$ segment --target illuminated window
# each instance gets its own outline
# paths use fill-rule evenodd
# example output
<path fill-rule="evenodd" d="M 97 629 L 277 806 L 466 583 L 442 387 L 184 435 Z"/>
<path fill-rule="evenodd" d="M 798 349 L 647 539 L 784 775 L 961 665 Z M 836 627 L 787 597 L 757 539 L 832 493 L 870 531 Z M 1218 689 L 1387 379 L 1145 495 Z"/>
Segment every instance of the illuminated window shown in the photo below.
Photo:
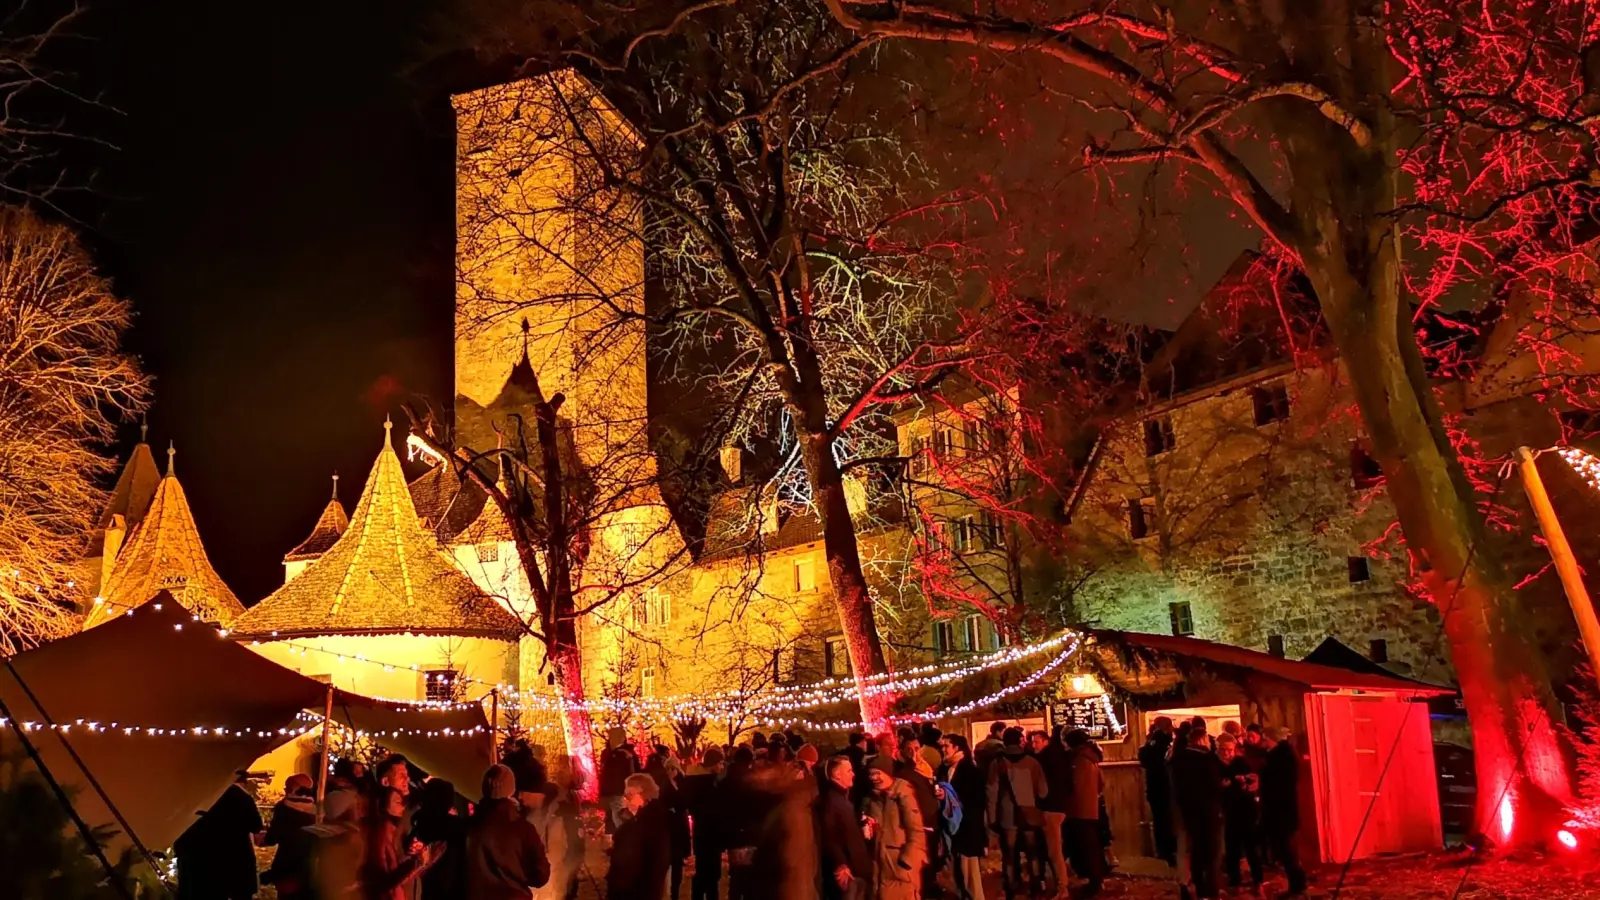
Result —
<path fill-rule="evenodd" d="M 640 672 L 640 693 L 642 697 L 654 697 L 656 689 L 656 666 L 642 666 Z"/>
<path fill-rule="evenodd" d="M 1172 632 L 1175 636 L 1190 636 L 1194 634 L 1194 626 L 1191 605 L 1189 601 L 1177 601 L 1169 604 L 1169 614 Z"/>
<path fill-rule="evenodd" d="M 660 627 L 670 625 L 671 617 L 671 600 L 669 595 L 659 589 L 651 588 L 644 593 L 643 625 L 650 627 Z"/>
<path fill-rule="evenodd" d="M 964 626 L 965 649 L 975 652 L 991 648 L 987 647 L 985 621 L 981 615 L 973 614 L 964 619 Z"/>
<path fill-rule="evenodd" d="M 824 664 L 826 675 L 830 677 L 845 677 L 851 674 L 850 660 L 847 645 L 843 636 L 836 636 L 825 639 L 824 646 Z"/>
<path fill-rule="evenodd" d="M 960 519 L 952 520 L 946 523 L 947 535 L 950 549 L 957 554 L 965 553 L 971 548 L 973 528 L 973 521 L 971 517 L 965 517 Z"/>
<path fill-rule="evenodd" d="M 931 441 L 928 435 L 924 433 L 912 433 L 909 443 L 910 468 L 912 475 L 924 475 L 930 467 L 928 454 L 931 449 Z"/>
<path fill-rule="evenodd" d="M 1170 416 L 1162 416 L 1146 420 L 1143 424 L 1145 451 L 1146 457 L 1153 457 L 1168 452 L 1175 448 L 1175 433 L 1172 421 Z"/>
<path fill-rule="evenodd" d="M 430 701 L 451 702 L 460 698 L 457 690 L 459 683 L 457 674 L 452 668 L 425 670 L 425 699 Z"/>
<path fill-rule="evenodd" d="M 477 559 L 480 563 L 493 562 L 499 561 L 499 543 L 483 543 L 475 545 Z"/>
<path fill-rule="evenodd" d="M 956 643 L 956 632 L 954 623 L 946 619 L 933 622 L 933 639 L 935 652 L 939 655 L 945 655 L 956 651 L 960 649 Z"/>
<path fill-rule="evenodd" d="M 793 588 L 795 592 L 800 593 L 813 591 L 816 587 L 814 561 L 810 556 L 796 558 L 793 563 Z"/>
<path fill-rule="evenodd" d="M 945 427 L 936 427 L 933 434 L 933 450 L 936 455 L 943 458 L 951 457 L 958 451 L 959 443 L 956 437 L 958 429 Z"/>
<path fill-rule="evenodd" d="M 1286 387 L 1281 383 L 1268 386 L 1252 388 L 1251 395 L 1254 417 L 1254 423 L 1259 426 L 1287 419 L 1289 415 L 1290 403 Z"/>

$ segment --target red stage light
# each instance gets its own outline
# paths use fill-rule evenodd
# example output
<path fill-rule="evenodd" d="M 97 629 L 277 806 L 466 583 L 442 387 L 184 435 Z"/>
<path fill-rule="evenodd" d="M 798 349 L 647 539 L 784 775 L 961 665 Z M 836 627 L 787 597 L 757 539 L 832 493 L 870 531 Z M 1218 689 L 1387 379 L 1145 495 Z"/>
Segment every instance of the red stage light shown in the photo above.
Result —
<path fill-rule="evenodd" d="M 1571 832 L 1565 829 L 1557 830 L 1556 836 L 1557 840 L 1565 847 L 1570 850 L 1576 850 L 1578 845 L 1578 841 L 1575 835 Z"/>

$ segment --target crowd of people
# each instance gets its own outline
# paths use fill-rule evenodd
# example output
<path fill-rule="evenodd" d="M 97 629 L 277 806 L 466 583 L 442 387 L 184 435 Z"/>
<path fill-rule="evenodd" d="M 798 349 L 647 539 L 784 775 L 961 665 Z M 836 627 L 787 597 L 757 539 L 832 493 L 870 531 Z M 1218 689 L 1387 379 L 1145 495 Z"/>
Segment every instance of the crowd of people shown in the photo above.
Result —
<path fill-rule="evenodd" d="M 1198 717 L 1175 725 L 1169 717 L 1159 717 L 1152 721 L 1146 743 L 1139 751 L 1157 854 L 1185 876 L 1183 895 L 1208 900 L 1219 897 L 1224 874 L 1231 890 L 1243 887 L 1243 871 L 1247 866 L 1253 890 L 1261 889 L 1268 861 L 1281 867 L 1288 882 L 1288 895 L 1304 895 L 1307 879 L 1294 844 L 1299 828 L 1299 762 L 1287 729 L 1265 730 L 1255 723 L 1241 729 L 1237 722 L 1225 722 L 1221 735 L 1209 735 L 1205 719 Z"/>
<path fill-rule="evenodd" d="M 677 900 L 685 860 L 695 858 L 689 900 L 719 900 L 724 877 L 729 900 L 824 897 L 833 900 L 915 900 L 926 896 L 984 900 L 982 861 L 993 845 L 1001 857 L 1005 897 L 1066 897 L 1073 886 L 1085 897 L 1099 892 L 1111 858 L 1101 782 L 1099 749 L 1084 731 L 1031 732 L 997 723 L 989 737 L 974 748 L 963 734 L 944 734 L 932 725 L 874 737 L 852 732 L 843 748 L 824 748 L 790 732 L 756 735 L 739 746 L 707 749 L 685 765 L 669 748 L 657 745 L 641 767 L 631 747 L 614 738 L 601 758 L 600 791 L 615 838 L 608 897 Z"/>
<path fill-rule="evenodd" d="M 1111 851 L 1098 745 L 1083 730 L 1028 731 L 999 721 L 978 745 L 929 725 L 871 737 L 853 732 L 843 748 L 821 747 L 792 732 L 759 733 L 736 746 L 700 748 L 682 758 L 666 745 L 639 747 L 615 730 L 599 760 L 598 787 L 610 858 L 602 881 L 608 900 L 680 900 L 691 857 L 689 900 L 722 900 L 745 900 L 916 900 L 939 897 L 984 900 L 983 860 L 996 851 L 1005 899 L 1097 895 L 1116 859 Z M 180 839 L 176 847 L 182 900 L 249 900 L 257 891 L 253 846 L 278 848 L 262 879 L 284 900 L 575 900 L 587 845 L 573 786 L 553 783 L 533 750 L 524 745 L 484 773 L 479 802 L 466 804 L 449 781 L 422 778 L 403 757 L 390 756 L 371 770 L 345 758 L 333 768 L 319 823 L 308 775 L 291 776 L 266 828 L 247 793 L 237 784 Z M 1218 897 L 1224 871 L 1231 887 L 1242 888 L 1244 868 L 1258 888 L 1270 862 L 1283 867 L 1292 893 L 1303 893 L 1306 881 L 1293 847 L 1298 823 L 1298 761 L 1286 735 L 1230 722 L 1213 739 L 1202 718 L 1180 723 L 1158 717 L 1141 752 L 1156 852 L 1184 874 L 1184 893 L 1205 900 Z"/>

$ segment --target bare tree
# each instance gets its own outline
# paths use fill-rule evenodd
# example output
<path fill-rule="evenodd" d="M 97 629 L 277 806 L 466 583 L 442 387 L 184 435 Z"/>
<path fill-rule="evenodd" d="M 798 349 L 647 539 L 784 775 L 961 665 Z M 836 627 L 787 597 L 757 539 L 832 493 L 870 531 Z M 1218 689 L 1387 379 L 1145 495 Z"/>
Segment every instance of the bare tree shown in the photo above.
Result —
<path fill-rule="evenodd" d="M 854 77 L 871 71 L 875 40 L 856 38 L 835 27 L 820 4 L 719 2 L 651 5 L 587 15 L 581 5 L 565 5 L 571 38 L 547 52 L 528 54 L 529 42 L 513 32 L 508 45 L 529 60 L 521 69 L 542 84 L 535 120 L 565 118 L 595 165 L 565 196 L 546 193 L 516 211 L 520 217 L 563 215 L 575 232 L 613 233 L 625 224 L 651 248 L 650 277 L 662 287 L 647 315 L 667 349 L 668 371 L 692 378 L 719 398 L 725 413 L 715 429 L 736 443 L 762 438 L 780 447 L 785 461 L 752 512 L 774 499 L 810 508 L 820 518 L 832 591 L 857 677 L 887 671 L 846 488 L 846 476 L 856 469 L 901 464 L 886 417 L 895 403 L 934 392 L 962 356 L 949 316 L 951 240 L 967 198 L 941 195 L 917 174 L 917 159 L 900 147 L 891 122 L 849 114 L 859 84 L 892 85 Z M 602 97 L 625 115 L 639 142 L 625 152 L 590 140 L 582 123 Z M 524 229 L 523 235 L 579 273 L 593 244 L 579 239 L 566 252 L 548 235 Z M 883 721 L 893 697 L 862 693 L 863 722 Z M 569 64 L 589 75 L 591 89 L 546 73 Z M 511 165 L 522 171 L 545 163 L 549 147 Z M 619 323 L 640 314 L 619 303 L 611 310 Z M 536 306 L 549 301 L 521 296 L 512 302 Z"/>
<path fill-rule="evenodd" d="M 827 1 L 836 19 L 855 35 L 972 46 L 1003 55 L 1037 57 L 1065 68 L 1061 89 L 1091 111 L 1083 159 L 1095 173 L 1110 167 L 1175 167 L 1207 181 L 1259 230 L 1269 250 L 1306 273 L 1351 379 L 1356 401 L 1407 541 L 1443 618 L 1475 737 L 1482 830 L 1505 841 L 1540 834 L 1570 790 L 1570 776 L 1552 724 L 1559 714 L 1546 665 L 1529 634 L 1522 607 L 1487 539 L 1478 496 L 1443 420 L 1413 324 L 1417 308 L 1473 293 L 1522 296 L 1544 312 L 1524 333 L 1548 360 L 1558 355 L 1550 332 L 1586 318 L 1590 309 L 1596 134 L 1593 30 L 1587 5 L 1447 0 L 1189 3 L 1067 3 L 1055 8 L 1018 5 L 977 12 L 958 4 Z M 1593 402 L 1592 384 L 1566 393 Z M 1421 251 L 1402 260 L 1402 240 Z"/>
<path fill-rule="evenodd" d="M 45 222 L 26 209 L 0 208 L 0 651 L 8 653 L 72 632 L 77 625 L 75 580 L 81 577 L 82 544 L 107 496 L 98 481 L 113 465 L 101 450 L 115 440 L 117 421 L 137 414 L 145 405 L 149 384 L 132 357 L 121 350 L 120 339 L 130 320 L 130 308 L 95 271 L 90 259 L 69 228 Z"/>

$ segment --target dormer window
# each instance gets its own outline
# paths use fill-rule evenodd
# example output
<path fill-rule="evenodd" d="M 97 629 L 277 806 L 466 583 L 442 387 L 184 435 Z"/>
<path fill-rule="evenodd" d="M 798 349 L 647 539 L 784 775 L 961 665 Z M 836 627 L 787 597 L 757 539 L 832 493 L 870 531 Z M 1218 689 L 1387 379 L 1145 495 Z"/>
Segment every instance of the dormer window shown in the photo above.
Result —
<path fill-rule="evenodd" d="M 1285 385 L 1280 383 L 1251 389 L 1251 395 L 1255 426 L 1262 426 L 1287 419 L 1290 411 L 1290 401 Z"/>
<path fill-rule="evenodd" d="M 1145 451 L 1146 457 L 1154 457 L 1170 451 L 1175 448 L 1175 433 L 1172 421 L 1170 416 L 1160 416 L 1155 418 L 1145 420 L 1143 424 Z"/>

